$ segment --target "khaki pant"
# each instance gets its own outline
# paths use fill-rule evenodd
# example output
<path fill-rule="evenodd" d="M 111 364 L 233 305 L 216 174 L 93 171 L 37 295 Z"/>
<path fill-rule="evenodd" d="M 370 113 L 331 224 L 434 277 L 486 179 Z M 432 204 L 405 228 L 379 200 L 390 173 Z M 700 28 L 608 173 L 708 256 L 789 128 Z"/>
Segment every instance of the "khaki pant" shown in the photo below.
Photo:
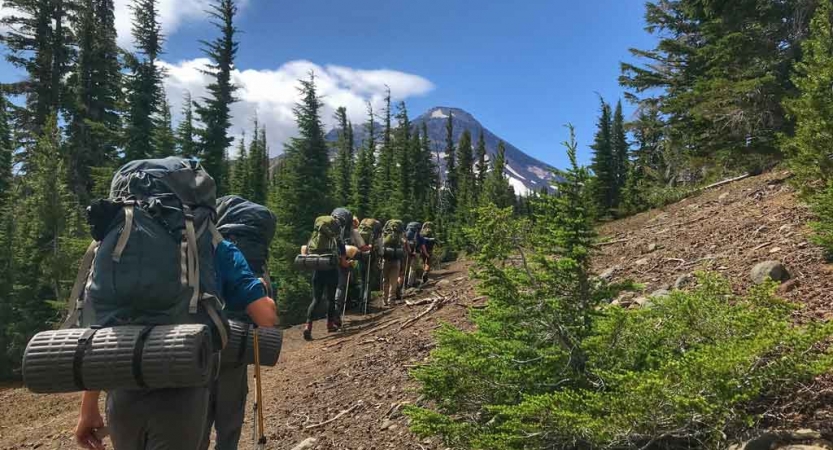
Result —
<path fill-rule="evenodd" d="M 384 280 L 382 293 L 383 299 L 385 305 L 389 304 L 396 296 L 398 289 L 398 278 L 400 274 L 401 262 L 397 260 L 387 261 L 387 259 L 384 263 L 383 271 L 382 275 Z"/>

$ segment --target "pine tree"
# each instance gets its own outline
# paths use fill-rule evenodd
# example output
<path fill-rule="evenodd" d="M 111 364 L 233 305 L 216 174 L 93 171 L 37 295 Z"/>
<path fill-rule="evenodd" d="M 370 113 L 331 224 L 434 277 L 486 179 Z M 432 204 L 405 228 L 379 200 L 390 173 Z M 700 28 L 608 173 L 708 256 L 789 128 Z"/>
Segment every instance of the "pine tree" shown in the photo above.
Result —
<path fill-rule="evenodd" d="M 91 194 L 94 184 L 93 167 L 112 167 L 116 163 L 121 123 L 119 104 L 121 100 L 121 68 L 116 40 L 114 5 L 112 0 L 81 0 L 78 5 L 75 24 L 78 42 L 78 57 L 69 83 L 72 90 L 69 122 L 68 161 L 71 178 L 71 184 L 76 195 L 84 202 Z"/>
<path fill-rule="evenodd" d="M 328 147 L 324 137 L 323 127 L 320 116 L 322 103 L 317 93 L 314 74 L 310 73 L 309 80 L 300 80 L 300 89 L 301 100 L 294 109 L 299 135 L 285 145 L 285 159 L 278 175 L 274 198 L 276 211 L 283 219 L 283 235 L 279 237 L 287 242 L 300 245 L 308 238 L 310 229 L 316 217 L 331 210 L 333 203 L 330 196 L 331 188 L 328 175 L 330 167 Z"/>
<path fill-rule="evenodd" d="M 12 187 L 13 179 L 13 173 L 12 169 L 14 149 L 11 138 L 11 128 L 7 102 L 4 96 L 0 96 L 0 300 L 0 321 L 3 325 L 0 331 L 0 348 L 5 350 L 0 351 L 0 378 L 8 378 L 11 374 L 12 366 L 17 364 L 10 357 L 9 350 L 12 346 L 13 333 L 9 326 L 17 321 L 12 302 L 13 286 L 15 282 L 14 263 L 14 219 Z"/>
<path fill-rule="evenodd" d="M 394 135 L 395 163 L 398 170 L 394 171 L 393 181 L 394 195 L 391 200 L 397 205 L 397 217 L 409 222 L 413 217 L 412 213 L 413 199 L 413 188 L 414 178 L 412 172 L 413 167 L 412 158 L 412 153 L 411 123 L 409 119 L 406 105 L 404 101 L 399 103 L 396 118 L 398 123 Z"/>
<path fill-rule="evenodd" d="M 457 160 L 455 144 L 454 141 L 453 112 L 449 109 L 446 125 L 445 150 L 446 176 L 446 181 L 444 195 L 444 203 L 447 209 L 444 215 L 452 216 L 456 210 L 458 190 L 458 176 L 456 164 Z"/>
<path fill-rule="evenodd" d="M 251 194 L 250 189 L 251 185 L 250 168 L 250 159 L 246 144 L 245 130 L 238 141 L 238 153 L 237 157 L 231 166 L 229 193 L 235 195 L 248 199 Z"/>
<path fill-rule="evenodd" d="M 414 154 L 413 160 L 414 167 L 411 173 L 414 181 L 413 190 L 414 208 L 413 212 L 420 219 L 424 221 L 431 221 L 435 219 L 438 199 L 438 175 L 426 122 L 422 123 L 421 133 L 414 133 L 412 147 Z"/>
<path fill-rule="evenodd" d="M 176 137 L 172 125 L 172 120 L 171 109 L 166 97 L 163 94 L 159 107 L 159 113 L 156 119 L 156 123 L 153 131 L 154 135 L 153 137 L 154 141 L 155 157 L 160 158 L 176 155 Z"/>
<path fill-rule="evenodd" d="M 335 118 L 338 128 L 338 139 L 335 145 L 336 149 L 336 155 L 333 166 L 332 172 L 333 184 L 334 188 L 333 197 L 336 204 L 343 206 L 348 205 L 353 198 L 352 191 L 353 151 L 352 134 L 350 130 L 351 126 L 347 117 L 347 112 L 345 107 L 338 107 L 335 113 Z"/>
<path fill-rule="evenodd" d="M 128 110 L 126 116 L 126 132 L 124 156 L 127 161 L 148 158 L 156 154 L 154 139 L 156 124 L 155 119 L 164 95 L 161 85 L 163 74 L 157 63 L 164 40 L 158 16 L 157 0 L 135 0 L 131 7 L 134 17 L 132 32 L 137 52 L 126 57 L 130 72 L 127 76 L 127 94 Z"/>
<path fill-rule="evenodd" d="M 804 193 L 811 195 L 817 193 L 816 186 L 826 189 L 833 184 L 833 161 L 830 157 L 830 142 L 833 134 L 833 67 L 833 21 L 831 17 L 833 10 L 829 2 L 820 2 L 812 21 L 810 37 L 803 43 L 803 60 L 796 65 L 793 81 L 801 93 L 800 97 L 784 102 L 789 112 L 796 120 L 795 136 L 784 139 L 786 151 L 792 168 Z"/>
<path fill-rule="evenodd" d="M 487 158 L 487 153 L 485 139 L 483 130 L 481 127 L 479 134 L 475 152 L 476 162 L 476 174 L 474 204 L 479 204 L 479 193 L 482 191 L 488 171 Z"/>
<path fill-rule="evenodd" d="M 183 101 L 183 105 L 181 111 L 182 117 L 176 131 L 177 147 L 177 154 L 186 158 L 190 158 L 197 155 L 197 143 L 195 139 L 197 132 L 194 126 L 193 111 L 193 103 L 190 92 L 186 91 Z"/>
<path fill-rule="evenodd" d="M 196 105 L 196 112 L 205 127 L 201 132 L 200 153 L 205 169 L 216 180 L 219 192 L 223 192 L 227 182 L 224 171 L 227 163 L 226 152 L 233 139 L 228 133 L 230 125 L 230 105 L 236 101 L 234 94 L 237 88 L 231 83 L 231 73 L 238 48 L 235 36 L 238 30 L 234 25 L 234 19 L 237 9 L 234 0 L 217 0 L 217 4 L 212 5 L 209 14 L 213 20 L 212 22 L 222 34 L 212 42 L 203 42 L 205 55 L 212 61 L 204 72 L 213 79 L 207 87 L 209 96 L 202 99 L 202 103 Z"/>
<path fill-rule="evenodd" d="M 374 178 L 373 213 L 376 217 L 383 218 L 394 218 L 398 212 L 398 203 L 392 202 L 392 196 L 397 194 L 396 187 L 394 184 L 394 179 L 397 175 L 396 166 L 396 155 L 393 142 L 392 119 L 392 114 L 390 93 L 388 89 L 385 100 L 384 121 L 384 126 L 382 146 L 379 155 Z"/>
<path fill-rule="evenodd" d="M 592 169 L 595 176 L 593 182 L 593 191 L 594 199 L 600 215 L 605 216 L 609 215 L 615 207 L 616 186 L 615 171 L 615 164 L 612 145 L 611 114 L 610 106 L 601 99 L 601 111 L 594 143 L 591 147 L 594 152 L 592 163 Z"/>
<path fill-rule="evenodd" d="M 375 116 L 370 101 L 367 105 L 368 120 L 365 125 L 365 140 L 360 150 L 353 176 L 353 198 L 352 205 L 355 209 L 354 213 L 357 217 L 364 218 L 371 215 L 373 183 L 375 168 L 376 130 Z"/>
<path fill-rule="evenodd" d="M 457 161 L 456 167 L 458 188 L 457 203 L 457 210 L 459 219 L 465 221 L 468 217 L 468 213 L 473 210 L 474 204 L 475 177 L 474 170 L 474 162 L 471 133 L 467 130 L 464 130 L 458 143 L 456 151 Z"/>
<path fill-rule="evenodd" d="M 484 203 L 489 203 L 501 208 L 506 208 L 513 205 L 515 197 L 514 190 L 508 181 L 505 175 L 506 162 L 505 155 L 506 150 L 505 145 L 502 141 L 498 144 L 497 154 L 492 164 L 492 170 L 488 173 L 484 184 L 483 195 Z"/>
<path fill-rule="evenodd" d="M 626 183 L 630 164 L 629 145 L 627 139 L 621 99 L 617 104 L 613 117 L 611 130 L 612 136 L 612 143 L 611 143 L 614 165 L 615 181 L 615 200 L 614 204 L 618 209 L 622 196 L 622 191 Z"/>
<path fill-rule="evenodd" d="M 19 110 L 22 146 L 26 149 L 35 143 L 48 119 L 53 114 L 57 114 L 64 108 L 68 96 L 66 80 L 69 72 L 72 54 L 71 44 L 73 39 L 68 21 L 68 2 L 64 0 L 5 0 L 2 7 L 9 12 L 0 19 L 0 27 L 4 30 L 0 36 L 0 41 L 7 49 L 6 60 L 15 67 L 27 72 L 26 80 L 8 84 L 9 93 L 25 95 L 26 107 Z"/>
<path fill-rule="evenodd" d="M 249 159 L 249 174 L 250 178 L 249 185 L 250 195 L 249 199 L 257 204 L 265 205 L 268 197 L 269 186 L 268 179 L 268 170 L 269 160 L 265 126 L 259 126 L 256 120 L 254 128 L 254 138 L 250 146 Z"/>

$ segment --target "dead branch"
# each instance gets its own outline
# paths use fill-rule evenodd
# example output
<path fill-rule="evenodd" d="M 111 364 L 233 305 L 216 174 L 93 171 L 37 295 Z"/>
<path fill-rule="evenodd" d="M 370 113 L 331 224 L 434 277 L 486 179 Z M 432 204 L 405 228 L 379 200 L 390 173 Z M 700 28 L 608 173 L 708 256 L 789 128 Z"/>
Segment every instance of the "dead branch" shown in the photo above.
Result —
<path fill-rule="evenodd" d="M 627 238 L 625 239 L 621 239 L 607 242 L 603 242 L 594 244 L 595 247 L 601 247 L 623 243 L 628 242 L 632 239 L 631 238 Z"/>
<path fill-rule="evenodd" d="M 304 429 L 307 430 L 321 427 L 333 422 L 339 419 L 345 415 L 350 413 L 359 407 L 363 405 L 363 401 L 359 400 L 355 405 L 346 410 L 344 410 L 339 413 L 334 417 L 328 420 L 313 425 L 305 426 Z"/>

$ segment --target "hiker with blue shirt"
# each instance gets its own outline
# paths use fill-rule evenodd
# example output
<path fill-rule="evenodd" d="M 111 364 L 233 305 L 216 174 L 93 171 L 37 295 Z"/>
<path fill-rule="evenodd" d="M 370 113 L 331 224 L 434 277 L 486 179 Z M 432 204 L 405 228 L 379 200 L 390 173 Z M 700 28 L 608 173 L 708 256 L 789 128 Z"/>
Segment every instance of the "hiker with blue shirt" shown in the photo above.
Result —
<path fill-rule="evenodd" d="M 87 286 L 83 291 L 83 304 L 90 305 L 91 315 L 86 317 L 86 308 L 78 322 L 107 326 L 127 324 L 152 327 L 161 324 L 204 324 L 211 333 L 214 356 L 224 347 L 228 338 L 229 325 L 222 312 L 222 305 L 244 311 L 257 326 L 272 327 L 277 323 L 276 306 L 235 245 L 222 239 L 214 224 L 216 213 L 216 185 L 196 160 L 169 157 L 164 159 L 131 161 L 120 168 L 114 177 L 109 198 L 94 202 L 89 214 L 94 241 L 88 251 L 93 257 L 87 273 L 80 271 L 79 280 Z M 180 450 L 198 450 L 203 437 L 209 402 L 209 385 L 169 389 L 117 389 L 108 391 L 106 412 L 109 431 L 115 450 L 175 449 Z M 101 439 L 104 421 L 99 410 L 100 391 L 85 391 L 82 395 L 79 418 L 74 434 L 77 442 L 83 449 L 98 450 L 105 448 Z"/>

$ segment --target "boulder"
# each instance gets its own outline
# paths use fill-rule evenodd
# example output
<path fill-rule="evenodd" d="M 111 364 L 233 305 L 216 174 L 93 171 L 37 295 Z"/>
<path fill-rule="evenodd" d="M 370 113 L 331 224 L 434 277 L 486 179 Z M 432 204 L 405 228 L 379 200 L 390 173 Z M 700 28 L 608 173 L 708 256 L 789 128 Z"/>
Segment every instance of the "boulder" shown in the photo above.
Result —
<path fill-rule="evenodd" d="M 600 279 L 606 282 L 611 282 L 616 272 L 620 270 L 620 266 L 613 266 L 603 271 L 598 277 Z"/>
<path fill-rule="evenodd" d="M 789 280 L 791 277 L 785 266 L 779 261 L 773 260 L 762 262 L 754 266 L 750 274 L 752 281 L 756 284 L 761 284 L 770 278 L 775 281 L 780 283 Z"/>

